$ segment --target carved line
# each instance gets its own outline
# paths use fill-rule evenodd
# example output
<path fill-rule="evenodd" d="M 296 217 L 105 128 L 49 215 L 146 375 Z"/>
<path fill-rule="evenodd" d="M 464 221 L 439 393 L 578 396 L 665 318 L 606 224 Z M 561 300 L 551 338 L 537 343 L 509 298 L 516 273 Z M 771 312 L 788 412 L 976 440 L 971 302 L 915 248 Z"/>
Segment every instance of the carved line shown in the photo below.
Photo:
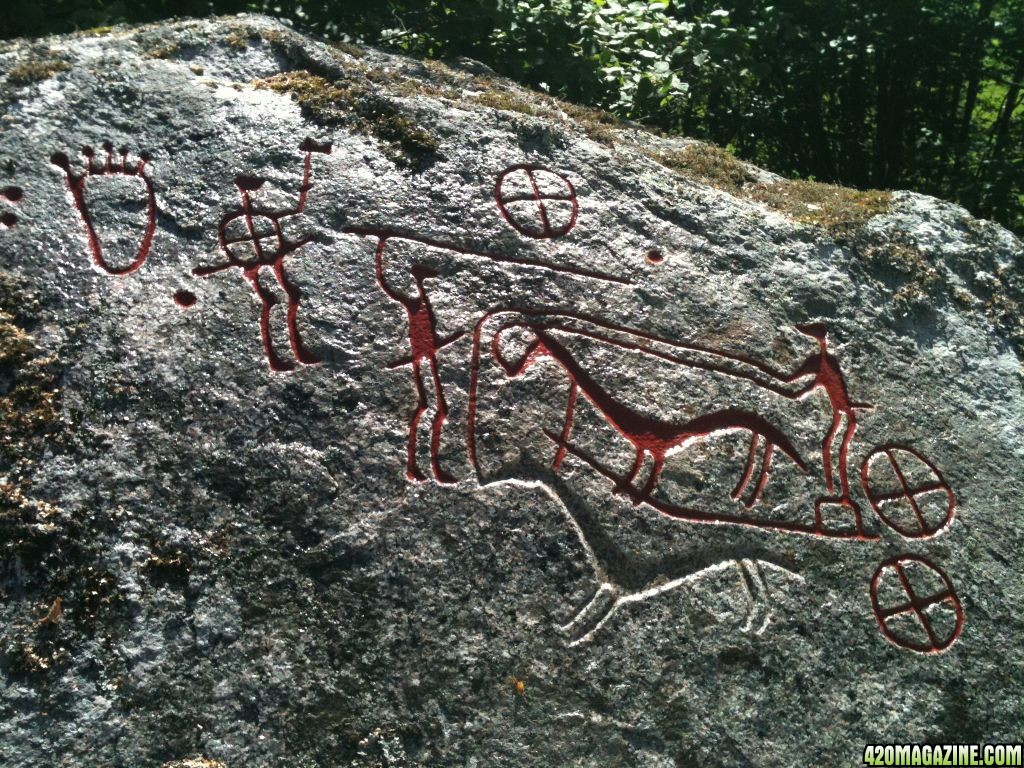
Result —
<path fill-rule="evenodd" d="M 810 383 L 795 392 L 765 381 L 751 372 L 665 354 L 637 341 L 630 343 L 556 323 L 522 319 L 504 323 L 495 331 L 491 344 L 492 353 L 507 375 L 522 373 L 538 354 L 555 358 L 570 378 L 569 402 L 573 406 L 579 388 L 616 431 L 636 447 L 635 465 L 627 475 L 617 475 L 577 446 L 570 445 L 567 438 L 573 424 L 569 408 L 561 436 L 544 429 L 546 436 L 558 446 L 553 467 L 557 469 L 567 450 L 613 482 L 614 492 L 630 494 L 635 504 L 645 503 L 668 517 L 704 524 L 733 524 L 779 531 L 865 541 L 878 539 L 865 531 L 860 510 L 849 494 L 846 469 L 848 447 L 856 427 L 853 410 L 864 406 L 850 402 L 836 360 L 826 351 L 823 327 L 802 325 L 799 330 L 818 339 L 821 353 L 810 358 L 794 375 L 786 376 L 741 356 L 714 352 L 705 348 L 675 342 L 588 318 L 577 313 L 547 310 L 515 309 L 490 311 L 481 319 L 474 330 L 467 426 L 467 452 L 479 479 L 481 474 L 475 441 L 482 335 L 485 322 L 502 313 L 517 314 L 527 318 L 553 317 L 580 320 L 648 341 L 654 341 L 691 352 L 711 354 L 730 363 L 751 366 L 757 373 L 770 375 L 781 383 L 792 383 L 814 374 Z M 849 421 L 840 452 L 840 474 L 844 495 L 816 499 L 814 525 L 783 521 L 766 521 L 725 514 L 714 514 L 670 504 L 651 496 L 664 462 L 664 451 L 669 446 L 721 432 L 738 429 L 751 431 L 752 443 L 764 436 L 766 445 L 758 481 L 746 505 L 749 509 L 757 503 L 766 485 L 775 447 L 781 448 L 805 473 L 808 469 L 786 436 L 754 414 L 727 408 L 678 425 L 647 419 L 619 404 L 598 386 L 565 348 L 547 333 L 548 329 L 577 334 L 629 350 L 639 350 L 680 365 L 719 372 L 747 380 L 790 399 L 802 399 L 818 388 L 825 388 L 835 412 L 846 414 Z M 497 346 L 500 334 L 511 327 L 527 328 L 537 338 L 516 366 L 500 359 Z M 852 510 L 856 528 L 851 532 L 826 530 L 821 513 L 822 505 L 836 503 Z M 643 462 L 643 452 L 651 453 L 654 464 L 645 487 L 638 491 L 632 484 Z M 831 489 L 830 448 L 838 427 L 835 419 L 823 446 L 827 484 Z M 753 471 L 750 460 L 734 493 L 736 499 L 749 482 Z"/>
<path fill-rule="evenodd" d="M 298 199 L 293 209 L 275 209 L 254 205 L 250 194 L 261 189 L 266 180 L 260 177 L 245 175 L 236 176 L 235 183 L 241 197 L 241 207 L 223 214 L 218 227 L 218 243 L 227 260 L 220 264 L 198 267 L 192 270 L 194 276 L 204 278 L 232 268 L 240 268 L 245 279 L 261 302 L 260 329 L 263 346 L 271 370 L 281 372 L 295 370 L 295 365 L 281 358 L 274 348 L 270 327 L 270 313 L 279 300 L 259 280 L 261 269 L 270 268 L 276 281 L 287 297 L 286 321 L 290 349 L 296 362 L 306 365 L 318 364 L 321 360 L 306 348 L 298 327 L 298 312 L 303 292 L 287 275 L 284 265 L 284 258 L 313 240 L 312 236 L 302 237 L 295 241 L 287 240 L 280 220 L 304 213 L 309 192 L 312 187 L 312 153 L 330 154 L 332 147 L 331 142 L 319 143 L 307 137 L 298 148 L 305 153 L 302 182 Z M 251 242 L 254 256 L 250 259 L 239 258 L 229 246 Z M 237 220 L 243 220 L 247 233 L 246 237 L 228 237 L 228 225 Z M 271 222 L 272 232 L 257 233 L 256 218 L 265 218 Z M 270 250 L 264 248 L 262 240 L 275 238 L 277 247 Z M 178 301 L 179 306 L 187 307 L 192 305 Z"/>
<path fill-rule="evenodd" d="M 597 271 L 581 269 L 535 260 L 478 251 L 467 247 L 442 241 L 393 228 L 382 227 L 349 226 L 342 229 L 342 233 L 375 237 L 380 240 L 401 239 L 467 256 L 482 258 L 497 262 L 529 267 L 590 279 L 625 285 L 633 285 L 630 279 Z"/>
<path fill-rule="evenodd" d="M 922 557 L 914 555 L 899 555 L 884 561 L 877 569 L 871 581 L 869 593 L 876 620 L 883 635 L 891 642 L 899 647 L 923 654 L 941 653 L 953 645 L 962 632 L 965 616 L 962 605 L 948 576 L 940 569 Z M 916 595 L 904 569 L 909 563 L 917 563 L 940 577 L 946 589 L 923 598 Z M 908 598 L 908 602 L 889 609 L 882 609 L 878 599 L 878 587 L 882 576 L 895 572 L 901 586 Z M 949 602 L 955 613 L 955 626 L 949 637 L 944 640 L 937 637 L 926 609 L 941 602 Z M 913 613 L 927 634 L 929 643 L 921 643 L 899 635 L 888 626 L 888 621 L 895 616 L 909 612 Z"/>
<path fill-rule="evenodd" d="M 512 227 L 522 234 L 535 239 L 554 239 L 565 235 L 575 227 L 580 209 L 575 189 L 571 181 L 564 175 L 539 165 L 519 164 L 510 167 L 500 174 L 494 189 L 494 197 L 501 214 Z M 532 200 L 536 202 L 540 219 L 541 229 L 539 233 L 528 228 L 521 224 L 507 207 L 507 203 L 515 202 Z M 552 228 L 544 200 L 567 201 L 573 205 L 569 221 L 564 225 Z M 502 191 L 504 182 L 509 175 L 519 171 L 524 172 L 530 182 L 532 194 L 516 194 L 505 196 Z M 536 172 L 548 173 L 560 179 L 568 187 L 568 194 L 549 194 L 541 192 L 535 176 Z"/>
<path fill-rule="evenodd" d="M 0 199 L 12 204 L 18 204 L 23 200 L 24 192 L 22 188 L 12 185 L 0 189 Z M 9 229 L 15 227 L 18 222 L 18 217 L 14 212 L 6 211 L 0 217 L 0 228 Z"/>
<path fill-rule="evenodd" d="M 875 449 L 861 464 L 861 483 L 865 494 L 875 512 L 883 522 L 906 538 L 917 539 L 927 539 L 938 535 L 950 527 L 956 514 L 956 500 L 953 491 L 937 467 L 916 450 L 899 444 L 888 444 Z M 872 490 L 869 481 L 872 467 L 883 455 L 887 458 L 897 480 L 901 490 L 887 493 L 877 493 Z M 925 465 L 934 474 L 936 481 L 913 487 L 909 484 L 896 457 L 897 452 L 908 453 Z M 928 522 L 917 500 L 921 496 L 940 491 L 945 492 L 947 499 L 947 510 L 942 520 L 934 526 Z M 903 525 L 899 525 L 884 512 L 885 503 L 908 499 L 919 527 L 915 530 Z"/>

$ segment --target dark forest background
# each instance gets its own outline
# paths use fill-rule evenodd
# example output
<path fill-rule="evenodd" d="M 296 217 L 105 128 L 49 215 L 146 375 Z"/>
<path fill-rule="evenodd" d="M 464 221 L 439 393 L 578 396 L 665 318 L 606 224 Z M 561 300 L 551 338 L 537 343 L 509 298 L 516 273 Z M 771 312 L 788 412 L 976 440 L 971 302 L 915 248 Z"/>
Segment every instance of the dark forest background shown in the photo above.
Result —
<path fill-rule="evenodd" d="M 436 58 L 466 56 L 482 61 L 503 75 L 569 100 L 601 107 L 671 132 L 708 139 L 753 162 L 782 174 L 867 188 L 909 188 L 960 202 L 977 215 L 995 219 L 1021 233 L 1024 225 L 1024 0 L 539 0 L 139 0 L 5 0 L 0 26 L 2 37 L 33 36 L 120 23 L 253 10 L 289 19 L 299 30 Z"/>

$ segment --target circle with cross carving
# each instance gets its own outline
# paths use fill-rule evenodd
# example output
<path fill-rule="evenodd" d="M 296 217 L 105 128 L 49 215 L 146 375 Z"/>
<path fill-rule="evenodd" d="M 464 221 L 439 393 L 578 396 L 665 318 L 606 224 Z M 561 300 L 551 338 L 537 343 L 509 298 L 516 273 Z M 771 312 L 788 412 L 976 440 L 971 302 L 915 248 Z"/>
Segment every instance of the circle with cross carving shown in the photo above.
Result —
<path fill-rule="evenodd" d="M 964 611 L 949 577 L 936 566 L 919 556 L 906 554 L 891 558 L 880 565 L 871 580 L 870 595 L 875 617 L 884 636 L 897 646 L 920 653 L 937 653 L 947 650 L 960 636 L 964 622 Z"/>
<path fill-rule="evenodd" d="M 935 536 L 949 526 L 955 514 L 955 497 L 949 485 L 935 465 L 915 450 L 898 445 L 887 445 L 875 449 L 865 459 L 861 467 L 861 481 L 865 494 L 874 510 L 881 520 L 906 538 L 921 539 Z"/>
<path fill-rule="evenodd" d="M 541 166 L 522 164 L 511 166 L 499 175 L 494 193 L 499 210 L 507 222 L 520 233 L 535 239 L 554 239 L 566 235 L 575 227 L 579 211 L 579 206 L 574 186 L 566 176 Z"/>

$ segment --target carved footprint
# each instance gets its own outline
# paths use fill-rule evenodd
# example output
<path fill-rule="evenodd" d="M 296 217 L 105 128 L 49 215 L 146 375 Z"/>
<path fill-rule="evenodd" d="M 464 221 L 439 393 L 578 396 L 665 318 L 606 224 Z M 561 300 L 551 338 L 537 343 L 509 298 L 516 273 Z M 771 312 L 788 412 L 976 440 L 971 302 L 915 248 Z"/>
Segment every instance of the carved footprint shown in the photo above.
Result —
<path fill-rule="evenodd" d="M 51 163 L 61 169 L 75 206 L 85 226 L 94 265 L 110 275 L 126 275 L 139 269 L 145 261 L 151 247 L 155 229 L 157 208 L 153 184 L 146 172 L 146 165 L 152 158 L 145 152 L 139 154 L 139 160 L 130 164 L 128 160 L 128 150 L 124 147 L 120 148 L 116 159 L 113 144 L 107 140 L 102 146 L 105 151 L 105 160 L 98 160 L 92 147 L 83 147 L 81 151 L 84 161 L 81 174 L 73 171 L 68 156 L 61 151 L 51 155 Z M 94 177 L 113 177 L 117 176 L 138 178 L 143 183 L 146 199 L 146 222 L 142 238 L 133 260 L 124 267 L 113 266 L 105 259 L 102 243 L 96 231 L 86 199 L 86 183 Z"/>

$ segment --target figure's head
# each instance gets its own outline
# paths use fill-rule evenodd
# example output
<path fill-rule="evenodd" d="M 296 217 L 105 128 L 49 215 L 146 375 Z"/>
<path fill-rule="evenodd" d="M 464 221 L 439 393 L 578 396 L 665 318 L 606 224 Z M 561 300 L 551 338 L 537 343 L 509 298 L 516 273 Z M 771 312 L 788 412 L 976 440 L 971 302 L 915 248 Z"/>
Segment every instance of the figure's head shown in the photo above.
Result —
<path fill-rule="evenodd" d="M 496 361 L 504 370 L 508 376 L 515 377 L 522 374 L 539 358 L 548 353 L 534 331 L 526 325 L 518 324 L 503 326 L 495 334 L 492 340 L 492 353 Z"/>
<path fill-rule="evenodd" d="M 821 341 L 825 341 L 827 337 L 827 327 L 822 323 L 808 323 L 806 324 L 800 324 L 796 325 L 796 329 L 800 332 L 806 335 Z"/>

